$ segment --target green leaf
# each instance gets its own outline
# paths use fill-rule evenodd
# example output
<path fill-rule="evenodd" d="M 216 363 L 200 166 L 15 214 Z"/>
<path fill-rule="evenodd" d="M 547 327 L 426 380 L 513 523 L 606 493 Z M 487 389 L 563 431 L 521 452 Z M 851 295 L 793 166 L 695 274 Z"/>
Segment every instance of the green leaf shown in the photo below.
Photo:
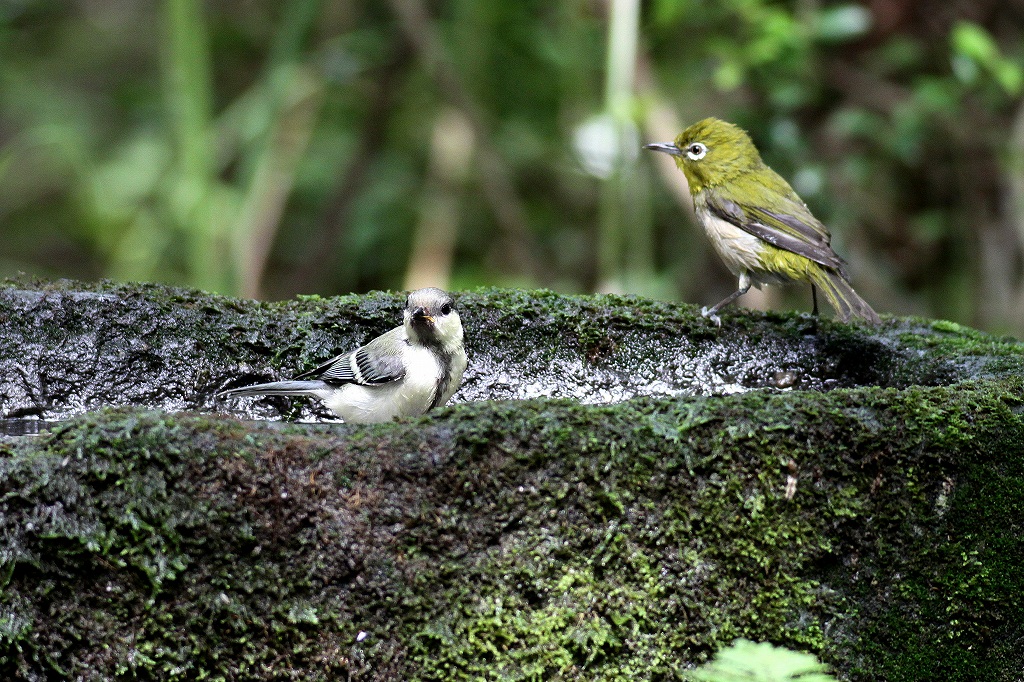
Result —
<path fill-rule="evenodd" d="M 951 33 L 951 43 L 954 54 L 952 60 L 953 69 L 957 76 L 968 83 L 974 80 L 975 72 L 970 67 L 970 61 L 990 74 L 997 84 L 1009 95 L 1014 96 L 1020 93 L 1024 84 L 1024 70 L 1017 64 L 1003 56 L 997 42 L 986 29 L 974 23 L 963 21 L 954 26 Z"/>
<path fill-rule="evenodd" d="M 990 63 L 995 59 L 999 59 L 999 48 L 989 33 L 982 27 L 971 22 L 961 21 L 953 27 L 951 35 L 952 46 L 955 52 L 971 58 L 982 64 Z"/>
<path fill-rule="evenodd" d="M 756 643 L 743 639 L 738 639 L 728 648 L 719 651 L 713 660 L 693 671 L 686 673 L 686 679 L 695 682 L 835 682 L 835 678 L 827 673 L 827 667 L 819 662 L 814 655 L 773 646 L 769 643 Z"/>

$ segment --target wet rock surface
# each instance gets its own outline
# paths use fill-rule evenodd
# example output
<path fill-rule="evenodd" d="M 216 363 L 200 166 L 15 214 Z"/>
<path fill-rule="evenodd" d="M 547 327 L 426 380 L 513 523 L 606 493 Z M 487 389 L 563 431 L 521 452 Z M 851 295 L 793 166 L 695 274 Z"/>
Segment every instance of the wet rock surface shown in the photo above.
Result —
<path fill-rule="evenodd" d="M 472 364 L 456 403 L 422 418 L 372 426 L 289 423 L 280 419 L 324 419 L 318 404 L 280 399 L 220 404 L 212 396 L 225 387 L 290 376 L 396 325 L 402 296 L 387 294 L 266 304 L 226 299 L 158 286 L 18 282 L 0 290 L 0 407 L 10 423 L 60 419 L 35 436 L 0 439 L 0 679 L 449 680 L 673 680 L 738 636 L 816 652 L 847 680 L 1017 679 L 1024 664 L 1024 388 L 1021 345 L 945 322 L 892 318 L 875 330 L 792 315 L 731 311 L 718 330 L 687 306 L 616 297 L 564 297 L 546 292 L 483 291 L 460 296 Z"/>
<path fill-rule="evenodd" d="M 878 330 L 796 315 L 729 311 L 721 329 L 696 314 L 695 307 L 616 296 L 566 297 L 547 292 L 487 290 L 459 295 L 471 362 L 453 403 L 545 397 L 565 398 L 592 404 L 613 403 L 641 396 L 715 395 L 755 390 L 825 390 L 869 386 L 900 388 L 915 385 L 945 385 L 1024 365 L 1024 353 L 1014 340 L 1001 341 L 956 325 L 913 319 L 890 319 Z M 103 406 L 138 405 L 173 411 L 221 411 L 256 419 L 279 418 L 333 420 L 332 415 L 315 401 L 280 397 L 219 401 L 214 395 L 225 388 L 292 377 L 399 324 L 403 295 L 388 293 L 270 303 L 229 299 L 164 286 L 62 283 L 6 284 L 0 291 L 0 417 L 59 420 Z"/>

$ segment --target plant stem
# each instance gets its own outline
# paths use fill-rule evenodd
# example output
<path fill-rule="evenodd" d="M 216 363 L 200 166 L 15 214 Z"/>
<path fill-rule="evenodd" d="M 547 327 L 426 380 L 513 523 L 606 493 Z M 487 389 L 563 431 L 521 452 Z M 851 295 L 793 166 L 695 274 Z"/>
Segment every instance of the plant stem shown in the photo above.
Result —
<path fill-rule="evenodd" d="M 230 279 L 225 265 L 222 221 L 217 220 L 215 200 L 216 188 L 215 156 L 211 136 L 212 87 L 211 62 L 200 0 L 165 0 L 164 82 L 175 160 L 165 199 L 173 222 L 178 231 L 184 234 L 188 243 L 187 256 L 190 282 L 202 288 L 230 293 Z"/>

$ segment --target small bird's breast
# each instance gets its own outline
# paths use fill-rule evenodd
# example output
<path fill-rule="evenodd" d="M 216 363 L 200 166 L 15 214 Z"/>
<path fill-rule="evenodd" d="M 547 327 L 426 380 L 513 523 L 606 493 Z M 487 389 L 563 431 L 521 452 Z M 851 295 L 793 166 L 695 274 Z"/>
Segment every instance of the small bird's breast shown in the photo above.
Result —
<path fill-rule="evenodd" d="M 406 375 L 403 380 L 404 387 L 402 391 L 403 401 L 418 413 L 423 413 L 429 408 L 442 377 L 443 368 L 436 355 L 425 347 L 419 346 L 413 346 L 406 352 Z"/>
<path fill-rule="evenodd" d="M 756 284 L 779 284 L 789 282 L 790 278 L 765 270 L 763 263 L 764 251 L 776 248 L 754 235 L 713 214 L 705 208 L 696 208 L 696 214 L 713 247 L 732 274 L 738 277 L 743 272 L 749 273 Z"/>
<path fill-rule="evenodd" d="M 727 221 L 716 216 L 707 210 L 697 209 L 697 215 L 711 243 L 732 274 L 736 275 L 759 267 L 760 261 L 759 255 L 766 246 L 762 240 Z"/>
<path fill-rule="evenodd" d="M 463 374 L 467 367 L 468 363 L 467 357 L 464 349 L 460 346 L 458 350 L 450 356 L 448 368 L 448 379 L 440 388 L 440 395 L 437 395 L 436 406 L 442 406 L 446 404 L 460 387 Z"/>

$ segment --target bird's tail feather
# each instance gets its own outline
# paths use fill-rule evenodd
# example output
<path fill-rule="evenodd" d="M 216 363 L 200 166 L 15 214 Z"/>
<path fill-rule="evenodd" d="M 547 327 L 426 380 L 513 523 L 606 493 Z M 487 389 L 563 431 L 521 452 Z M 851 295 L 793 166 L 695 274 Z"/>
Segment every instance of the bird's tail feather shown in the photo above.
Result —
<path fill-rule="evenodd" d="M 868 323 L 878 325 L 881 321 L 878 315 L 863 298 L 858 295 L 843 275 L 829 268 L 819 267 L 812 270 L 812 282 L 819 287 L 841 320 L 848 321 L 853 317 L 862 318 Z"/>
<path fill-rule="evenodd" d="M 329 387 L 322 381 L 279 381 L 231 389 L 219 393 L 219 397 L 237 397 L 259 395 L 317 395 Z"/>

